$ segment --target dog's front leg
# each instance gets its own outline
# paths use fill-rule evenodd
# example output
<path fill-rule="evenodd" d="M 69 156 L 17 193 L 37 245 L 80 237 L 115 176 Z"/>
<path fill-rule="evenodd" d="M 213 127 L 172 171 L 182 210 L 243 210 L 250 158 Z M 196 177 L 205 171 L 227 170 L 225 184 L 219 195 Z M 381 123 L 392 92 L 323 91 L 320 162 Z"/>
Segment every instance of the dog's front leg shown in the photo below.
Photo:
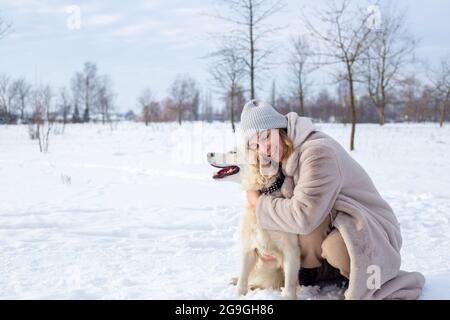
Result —
<path fill-rule="evenodd" d="M 283 295 L 285 298 L 292 299 L 297 299 L 296 291 L 298 282 L 298 274 L 300 267 L 300 251 L 295 249 L 288 252 L 284 252 L 283 263 L 284 274 L 285 280 L 285 285 Z"/>
<path fill-rule="evenodd" d="M 255 266 L 257 261 L 257 257 L 256 253 L 254 249 L 247 249 L 241 252 L 241 259 L 240 274 L 237 285 L 239 295 L 245 295 L 248 291 L 248 281 L 250 273 Z"/>

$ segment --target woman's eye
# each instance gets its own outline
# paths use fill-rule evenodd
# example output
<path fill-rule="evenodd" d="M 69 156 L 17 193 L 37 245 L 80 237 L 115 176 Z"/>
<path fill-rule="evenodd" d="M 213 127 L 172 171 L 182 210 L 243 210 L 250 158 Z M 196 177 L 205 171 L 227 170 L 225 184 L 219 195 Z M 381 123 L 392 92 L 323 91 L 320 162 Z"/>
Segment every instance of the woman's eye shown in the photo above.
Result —
<path fill-rule="evenodd" d="M 260 140 L 260 142 L 266 142 L 268 138 L 268 135 L 263 135 Z"/>

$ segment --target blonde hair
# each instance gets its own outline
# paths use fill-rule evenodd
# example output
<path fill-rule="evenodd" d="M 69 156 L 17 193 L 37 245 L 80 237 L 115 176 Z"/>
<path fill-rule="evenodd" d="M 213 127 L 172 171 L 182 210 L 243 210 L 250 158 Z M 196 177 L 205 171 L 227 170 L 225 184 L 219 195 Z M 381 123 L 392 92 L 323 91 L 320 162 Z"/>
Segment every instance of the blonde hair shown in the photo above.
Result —
<path fill-rule="evenodd" d="M 289 138 L 287 133 L 287 129 L 283 128 L 284 129 L 280 129 L 279 132 L 280 138 L 283 144 L 285 152 L 283 157 L 283 161 L 286 161 L 294 151 L 294 147 L 293 143 L 290 138 Z"/>

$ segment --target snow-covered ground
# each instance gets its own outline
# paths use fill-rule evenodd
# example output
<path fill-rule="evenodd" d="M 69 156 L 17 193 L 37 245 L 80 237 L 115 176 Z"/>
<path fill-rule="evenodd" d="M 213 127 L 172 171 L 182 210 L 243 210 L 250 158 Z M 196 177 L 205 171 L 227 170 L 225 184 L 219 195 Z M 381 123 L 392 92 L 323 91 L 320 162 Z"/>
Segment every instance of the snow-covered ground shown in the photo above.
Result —
<path fill-rule="evenodd" d="M 211 177 L 214 170 L 205 161 L 206 152 L 229 150 L 238 141 L 228 124 L 212 123 L 161 124 L 147 127 L 141 124 L 122 123 L 114 130 L 102 125 L 69 125 L 64 134 L 51 136 L 49 154 L 39 154 L 37 142 L 29 140 L 26 126 L 0 126 L 0 299 L 40 298 L 87 299 L 237 299 L 237 294 L 227 280 L 238 273 L 238 221 L 244 198 L 239 186 L 229 183 L 216 183 Z M 368 171 L 381 193 L 393 207 L 401 223 L 404 240 L 402 269 L 423 271 L 427 279 L 422 299 L 450 298 L 450 126 L 439 128 L 434 124 L 398 124 L 381 127 L 374 125 L 358 125 L 356 151 L 351 153 Z M 319 124 L 320 128 L 347 147 L 350 126 Z M 340 297 L 334 289 L 320 292 L 315 288 L 299 290 L 299 298 L 329 298 Z M 260 290 L 247 295 L 253 299 L 280 299 L 279 291 Z"/>

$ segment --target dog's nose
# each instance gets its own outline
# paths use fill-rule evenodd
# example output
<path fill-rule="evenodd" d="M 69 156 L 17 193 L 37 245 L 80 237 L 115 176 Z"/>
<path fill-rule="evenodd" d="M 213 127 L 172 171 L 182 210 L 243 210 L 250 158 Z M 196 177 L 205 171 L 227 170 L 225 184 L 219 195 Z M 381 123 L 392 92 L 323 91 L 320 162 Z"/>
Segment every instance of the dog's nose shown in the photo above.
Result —
<path fill-rule="evenodd" d="M 213 157 L 214 156 L 214 152 L 211 152 L 206 155 L 209 157 Z"/>

